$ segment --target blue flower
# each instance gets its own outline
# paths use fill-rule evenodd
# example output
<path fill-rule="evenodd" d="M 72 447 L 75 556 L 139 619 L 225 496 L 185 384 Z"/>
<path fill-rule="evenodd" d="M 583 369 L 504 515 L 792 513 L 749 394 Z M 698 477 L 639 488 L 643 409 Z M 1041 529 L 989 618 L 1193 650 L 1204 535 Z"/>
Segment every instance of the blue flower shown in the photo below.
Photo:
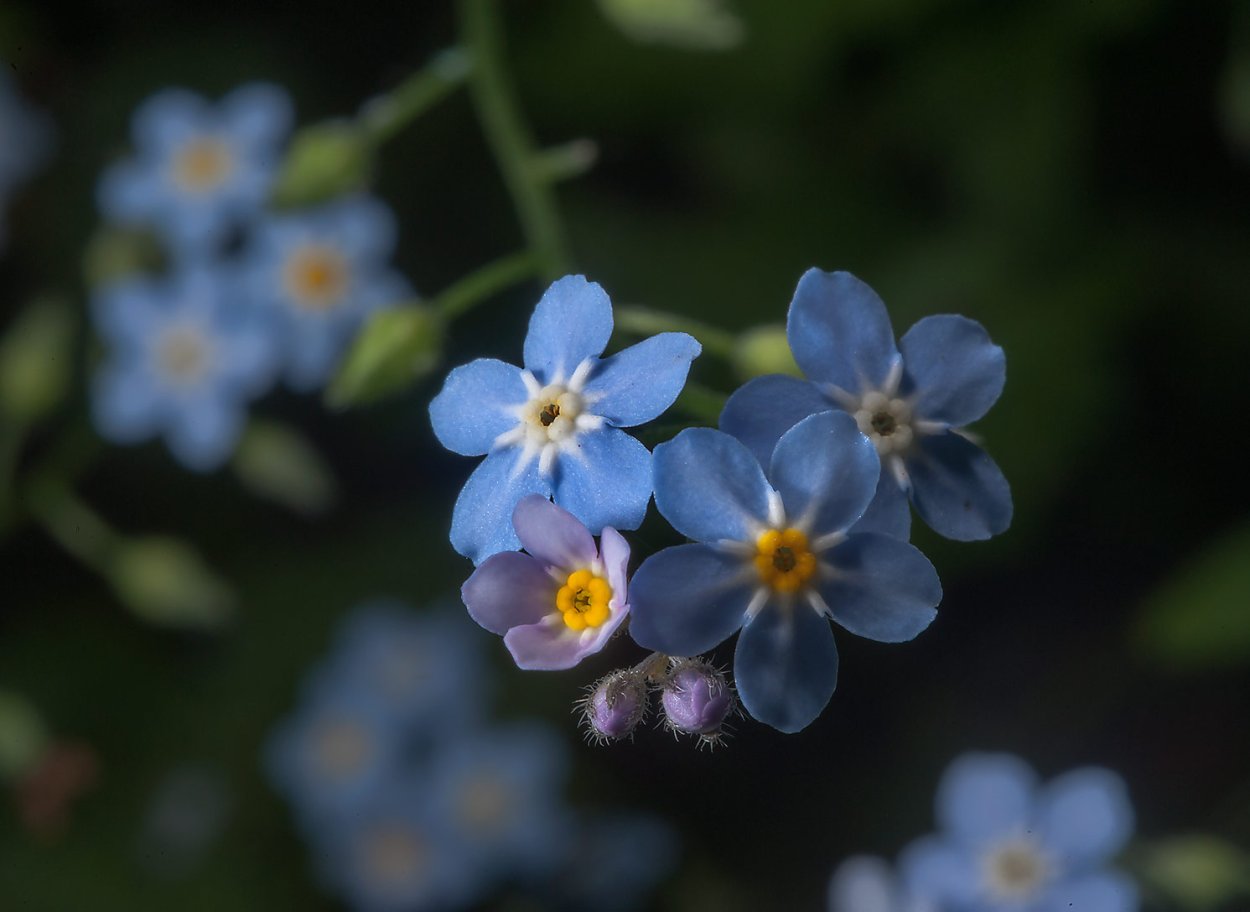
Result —
<path fill-rule="evenodd" d="M 811 382 L 776 374 L 751 380 L 731 396 L 721 416 L 719 427 L 743 441 L 765 464 L 780 436 L 805 416 L 835 407 L 849 412 L 876 447 L 883 465 L 878 491 L 859 528 L 907 539 L 910 528 L 909 499 L 925 522 L 944 537 L 959 540 L 985 540 L 1009 527 L 1013 509 L 1009 485 L 994 461 L 960 429 L 982 417 L 1000 396 L 1005 380 L 1005 357 L 977 322 L 955 315 L 930 316 L 917 322 L 896 345 L 885 305 L 872 289 L 849 273 L 810 270 L 800 279 L 788 314 L 787 334 L 794 357 Z"/>
<path fill-rule="evenodd" d="M 414 293 L 404 278 L 386 266 L 397 242 L 394 217 L 384 203 L 366 196 L 345 198 L 314 210 L 271 217 L 258 224 L 248 258 L 251 291 L 258 305 L 272 309 L 281 324 L 287 382 L 296 390 L 309 390 L 325 382 L 336 366 L 343 351 L 369 312 L 412 298 Z"/>
<path fill-rule="evenodd" d="M 0 249 L 4 247 L 6 236 L 4 217 L 11 191 L 30 178 L 47 153 L 51 132 L 45 116 L 30 107 L 14 89 L 7 74 L 7 66 L 0 59 L 0 137 L 4 137 L 0 144 Z"/>
<path fill-rule="evenodd" d="M 524 370 L 494 359 L 481 359 L 453 370 L 429 408 L 434 431 L 445 448 L 467 456 L 487 455 L 468 480 L 455 505 L 450 538 L 455 550 L 478 563 L 495 553 L 521 547 L 511 523 L 514 506 L 526 494 L 550 496 L 598 535 L 605 526 L 630 530 L 641 525 L 652 490 L 651 453 L 622 429 L 650 421 L 670 406 L 682 389 L 691 363 L 701 350 L 696 340 L 683 333 L 661 333 L 601 360 L 613 327 L 611 303 L 602 288 L 580 276 L 567 276 L 550 285 L 532 315 L 523 349 Z"/>
<path fill-rule="evenodd" d="M 854 856 L 842 862 L 835 871 L 829 883 L 827 912 L 945 912 L 936 905 L 908 896 L 900 878 L 883 859 L 869 856 Z"/>
<path fill-rule="evenodd" d="M 957 759 L 944 775 L 937 793 L 937 814 L 942 833 L 919 840 L 904 851 L 899 864 L 907 886 L 914 895 L 952 912 L 1135 912 L 1139 906 L 1134 882 L 1106 864 L 1125 845 L 1133 830 L 1133 813 L 1123 782 L 1116 774 L 1102 768 L 1078 768 L 1040 787 L 1034 772 L 1018 757 L 1000 754 L 968 754 Z"/>
<path fill-rule="evenodd" d="M 244 423 L 246 403 L 271 384 L 274 372 L 273 339 L 268 322 L 240 304 L 239 286 L 228 272 L 191 268 L 166 279 L 133 281 L 100 290 L 91 304 L 98 330 L 110 346 L 110 355 L 95 377 L 92 389 L 94 421 L 101 435 L 116 443 L 134 443 L 162 433 L 175 457 L 190 469 L 206 471 L 218 466 L 231 454 Z"/>
<path fill-rule="evenodd" d="M 660 551 L 644 562 L 631 580 L 631 634 L 641 646 L 675 656 L 693 656 L 710 650 L 742 627 L 735 658 L 735 679 L 743 706 L 755 718 L 785 732 L 799 731 L 819 715 L 836 687 L 838 656 L 827 617 L 856 634 L 888 643 L 912 639 L 933 620 L 942 589 L 930 562 L 909 543 L 878 534 L 847 534 L 873 497 L 880 468 L 874 448 L 848 414 L 828 411 L 804 418 L 779 439 L 766 475 L 754 454 L 735 438 L 714 429 L 690 428 L 655 450 L 656 506 L 677 531 L 695 541 Z"/>
<path fill-rule="evenodd" d="M 137 156 L 106 170 L 98 187 L 98 204 L 107 218 L 126 224 L 151 225 L 161 232 L 179 254 L 201 255 L 212 252 L 231 230 L 258 212 L 267 199 L 293 115 L 288 95 L 278 87 L 256 83 L 237 88 L 215 105 L 184 89 L 164 89 L 144 102 L 135 112 L 131 127 Z"/>

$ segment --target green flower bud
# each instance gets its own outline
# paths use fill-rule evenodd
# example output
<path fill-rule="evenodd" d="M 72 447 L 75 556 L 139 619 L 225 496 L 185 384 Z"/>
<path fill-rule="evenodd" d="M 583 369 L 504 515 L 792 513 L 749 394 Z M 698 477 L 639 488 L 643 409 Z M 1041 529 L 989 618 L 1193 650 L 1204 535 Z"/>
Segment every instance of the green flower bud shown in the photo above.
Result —
<path fill-rule="evenodd" d="M 38 713 L 30 703 L 18 695 L 8 691 L 0 690 L 0 779 L 11 780 L 19 777 L 34 765 L 47 747 L 48 735 L 43 722 Z"/>
<path fill-rule="evenodd" d="M 666 44 L 693 50 L 724 50 L 736 46 L 743 38 L 743 26 L 738 17 L 724 7 L 723 0 L 599 0 L 599 6 L 604 15 L 629 37 L 639 42 Z"/>
<path fill-rule="evenodd" d="M 367 180 L 373 169 L 373 149 L 367 133 L 353 121 L 337 120 L 305 127 L 295 135 L 276 179 L 272 199 L 277 206 L 284 207 L 316 203 L 360 188 Z"/>
<path fill-rule="evenodd" d="M 72 355 L 71 351 L 75 322 L 71 311 L 62 301 L 45 299 L 34 303 L 21 315 L 0 342 L 0 412 L 19 423 L 29 423 L 48 413 L 60 403 L 67 389 L 71 368 Z"/>
<path fill-rule="evenodd" d="M 753 328 L 742 333 L 737 339 L 733 356 L 735 369 L 744 380 L 768 374 L 785 374 L 799 377 L 804 376 L 792 356 L 784 325 L 766 325 Z"/>
<path fill-rule="evenodd" d="M 317 514 L 331 506 L 335 496 L 335 481 L 329 469 L 311 444 L 291 429 L 274 423 L 252 419 L 232 458 L 232 466 L 241 482 L 254 493 L 305 514 Z"/>
<path fill-rule="evenodd" d="M 129 608 L 146 621 L 165 626 L 199 629 L 219 627 L 228 619 L 234 608 L 234 595 L 228 585 L 207 567 L 197 553 L 185 542 L 170 537 L 150 536 L 120 543 L 108 573 L 118 596 Z"/>
<path fill-rule="evenodd" d="M 371 401 L 401 390 L 434 369 L 441 356 L 444 331 L 443 320 L 437 311 L 419 302 L 402 307 L 379 311 L 372 315 L 355 339 L 327 391 L 326 398 L 330 406 L 339 408 Z"/>

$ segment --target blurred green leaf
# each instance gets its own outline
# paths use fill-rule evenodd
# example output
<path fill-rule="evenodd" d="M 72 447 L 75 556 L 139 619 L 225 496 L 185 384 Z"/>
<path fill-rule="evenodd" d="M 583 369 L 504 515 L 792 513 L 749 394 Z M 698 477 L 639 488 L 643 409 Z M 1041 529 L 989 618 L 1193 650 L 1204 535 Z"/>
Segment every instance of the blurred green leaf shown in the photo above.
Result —
<path fill-rule="evenodd" d="M 1138 853 L 1138 864 L 1143 878 L 1178 907 L 1189 912 L 1208 912 L 1222 907 L 1235 897 L 1250 895 L 1250 855 L 1233 845 L 1214 836 L 1196 834 L 1176 837 L 1149 844 Z"/>
<path fill-rule="evenodd" d="M 785 326 L 780 324 L 755 327 L 742 333 L 736 341 L 733 356 L 734 367 L 743 380 L 763 375 L 780 373 L 798 377 L 804 376 L 795 361 L 787 339 Z"/>
<path fill-rule="evenodd" d="M 358 189 L 368 180 L 373 168 L 373 145 L 367 132 L 355 122 L 348 120 L 335 120 L 305 127 L 296 133 L 276 179 L 272 200 L 278 206 L 297 206 L 321 202 L 341 194 Z"/>
<path fill-rule="evenodd" d="M 599 5 L 604 15 L 628 36 L 640 42 L 666 44 L 693 50 L 722 50 L 732 48 L 741 42 L 744 32 L 741 20 L 726 8 L 722 0 L 599 0 Z"/>
<path fill-rule="evenodd" d="M 213 629 L 222 626 L 234 612 L 235 600 L 231 587 L 207 566 L 190 545 L 179 539 L 161 536 L 152 536 L 124 541 L 119 545 L 109 568 L 109 576 L 120 599 L 139 616 L 149 622 L 164 626 L 193 629 Z"/>
<path fill-rule="evenodd" d="M 1240 663 L 1250 659 L 1250 625 L 1247 621 L 1250 596 L 1250 524 L 1235 530 L 1215 542 L 1191 564 L 1178 572 L 1148 599 L 1142 611 L 1138 631 L 1138 641 L 1143 652 L 1174 667 L 1186 669 Z"/>
<path fill-rule="evenodd" d="M 48 741 L 47 731 L 39 714 L 27 700 L 10 691 L 0 690 L 0 779 L 10 780 L 21 776 L 43 753 Z"/>
<path fill-rule="evenodd" d="M 326 398 L 330 406 L 339 408 L 371 401 L 403 389 L 434 368 L 440 359 L 444 333 L 443 319 L 435 309 L 423 304 L 410 305 L 376 312 L 359 333 L 327 391 Z"/>
<path fill-rule="evenodd" d="M 294 430 L 276 423 L 253 420 L 249 425 L 232 460 L 232 466 L 241 482 L 252 492 L 304 514 L 316 514 L 332 506 L 336 493 L 335 480 L 329 468 L 314 447 Z"/>
<path fill-rule="evenodd" d="M 85 282 L 92 287 L 104 285 L 139 274 L 156 272 L 164 265 L 164 254 L 156 237 L 148 231 L 127 229 L 115 227 L 105 227 L 97 230 L 89 240 L 83 259 L 83 269 Z"/>
<path fill-rule="evenodd" d="M 0 410 L 20 424 L 30 423 L 45 415 L 58 405 L 66 392 L 71 371 L 71 352 L 75 323 L 72 311 L 62 300 L 44 298 L 31 304 L 0 341 Z"/>

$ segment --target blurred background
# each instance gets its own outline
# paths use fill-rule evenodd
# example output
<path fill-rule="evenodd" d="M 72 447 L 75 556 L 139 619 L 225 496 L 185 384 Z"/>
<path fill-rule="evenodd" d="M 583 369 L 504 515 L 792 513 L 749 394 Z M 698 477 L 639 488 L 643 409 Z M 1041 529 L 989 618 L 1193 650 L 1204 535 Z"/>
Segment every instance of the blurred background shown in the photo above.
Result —
<path fill-rule="evenodd" d="M 708 753 L 655 730 L 609 748 L 584 744 L 569 707 L 593 677 L 642 657 L 627 640 L 568 673 L 518 673 L 497 638 L 452 611 L 480 652 L 495 722 L 542 719 L 564 746 L 570 807 L 624 810 L 667 822 L 672 842 L 639 909 L 822 909 L 832 867 L 856 851 L 890 855 L 933 826 L 932 791 L 945 765 L 962 750 L 1005 750 L 1027 758 L 1043 776 L 1094 763 L 1126 778 L 1143 842 L 1197 832 L 1250 847 L 1250 499 L 1241 431 L 1250 407 L 1250 84 L 1250 10 L 1240 3 L 1167 0 L 843 0 L 712 4 L 519 0 L 501 5 L 510 85 L 540 147 L 587 139 L 597 152 L 592 168 L 554 189 L 574 269 L 603 284 L 616 303 L 661 308 L 737 333 L 783 320 L 797 278 L 810 266 L 853 271 L 883 295 L 899 333 L 924 314 L 958 312 L 981 321 L 1007 353 L 1007 391 L 977 430 L 1014 487 L 1014 527 L 989 543 L 951 544 L 916 523 L 914 540 L 939 569 L 946 593 L 936 623 L 913 643 L 888 647 L 837 631 L 841 682 L 824 715 L 796 736 L 741 719 L 728 746 Z M 130 114 L 159 88 L 181 85 L 212 99 L 255 79 L 285 87 L 301 127 L 350 116 L 460 40 L 452 3 L 3 2 L 0 50 L 10 88 L 51 127 L 39 170 L 1 194 L 8 233 L 0 259 L 0 332 L 12 333 L 36 301 L 54 301 L 65 343 L 45 357 L 65 369 L 63 390 L 14 445 L 0 574 L 0 741 L 12 762 L 0 817 L 0 908 L 17 910 L 340 909 L 264 756 L 276 730 L 305 701 L 307 674 L 334 652 L 353 606 L 382 596 L 403 600 L 417 618 L 450 603 L 471 568 L 446 542 L 453 500 L 473 462 L 442 450 L 425 411 L 447 368 L 484 355 L 514 362 L 542 279 L 514 283 L 447 328 L 436 366 L 388 397 L 331 408 L 321 396 L 275 391 L 251 412 L 288 430 L 314 493 L 262 498 L 233 471 L 189 473 L 158 442 L 120 447 L 97 440 L 88 418 L 88 381 L 102 349 L 85 315 L 103 244 L 95 187 L 104 169 L 131 150 Z M 453 90 L 380 146 L 367 185 L 395 211 L 400 234 L 393 264 L 425 298 L 525 243 L 517 215 L 465 90 Z M 196 566 L 233 594 L 209 599 L 212 622 L 135 608 L 21 510 L 21 484 L 48 463 L 76 476 L 75 491 L 121 535 L 173 537 L 194 545 Z M 725 395 L 751 372 L 753 361 L 698 360 L 691 380 Z M 654 512 L 634 540 L 635 561 L 676 538 Z M 482 908 L 545 908 L 545 900 L 501 886 Z M 1204 908 L 1250 909 L 1250 900 L 1215 895 Z"/>

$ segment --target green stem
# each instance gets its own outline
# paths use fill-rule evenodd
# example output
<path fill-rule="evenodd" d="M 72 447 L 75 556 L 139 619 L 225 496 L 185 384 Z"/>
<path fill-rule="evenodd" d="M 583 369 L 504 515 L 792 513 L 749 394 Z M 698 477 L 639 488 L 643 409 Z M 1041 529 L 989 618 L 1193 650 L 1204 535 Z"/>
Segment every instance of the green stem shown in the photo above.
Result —
<path fill-rule="evenodd" d="M 121 541 L 120 536 L 68 488 L 56 482 L 44 481 L 30 484 L 25 501 L 31 516 L 62 548 L 99 573 L 107 573 L 112 558 Z"/>
<path fill-rule="evenodd" d="M 466 81 L 471 69 L 471 62 L 468 56 L 458 48 L 452 48 L 438 55 L 427 67 L 413 75 L 389 92 L 366 103 L 360 111 L 359 122 L 375 146 L 389 139 Z"/>
<path fill-rule="evenodd" d="M 459 280 L 438 295 L 433 304 L 441 316 L 449 322 L 461 316 L 483 301 L 488 299 L 503 289 L 533 276 L 537 270 L 536 257 L 528 251 L 501 258 L 485 265 Z"/>
<path fill-rule="evenodd" d="M 563 228 L 559 219 L 551 186 L 535 166 L 537 156 L 534 143 L 520 115 L 503 63 L 503 37 L 495 0 L 459 0 L 460 20 L 464 43 L 470 49 L 473 65 L 469 77 L 469 87 L 481 126 L 515 205 L 524 235 L 537 260 L 540 273 L 550 281 L 568 272 L 569 257 Z"/>
<path fill-rule="evenodd" d="M 732 359 L 735 349 L 735 336 L 729 332 L 693 319 L 656 310 L 633 306 L 622 306 L 614 309 L 615 328 L 632 335 L 646 336 L 668 331 L 684 332 L 695 337 L 708 352 L 726 359 Z"/>

